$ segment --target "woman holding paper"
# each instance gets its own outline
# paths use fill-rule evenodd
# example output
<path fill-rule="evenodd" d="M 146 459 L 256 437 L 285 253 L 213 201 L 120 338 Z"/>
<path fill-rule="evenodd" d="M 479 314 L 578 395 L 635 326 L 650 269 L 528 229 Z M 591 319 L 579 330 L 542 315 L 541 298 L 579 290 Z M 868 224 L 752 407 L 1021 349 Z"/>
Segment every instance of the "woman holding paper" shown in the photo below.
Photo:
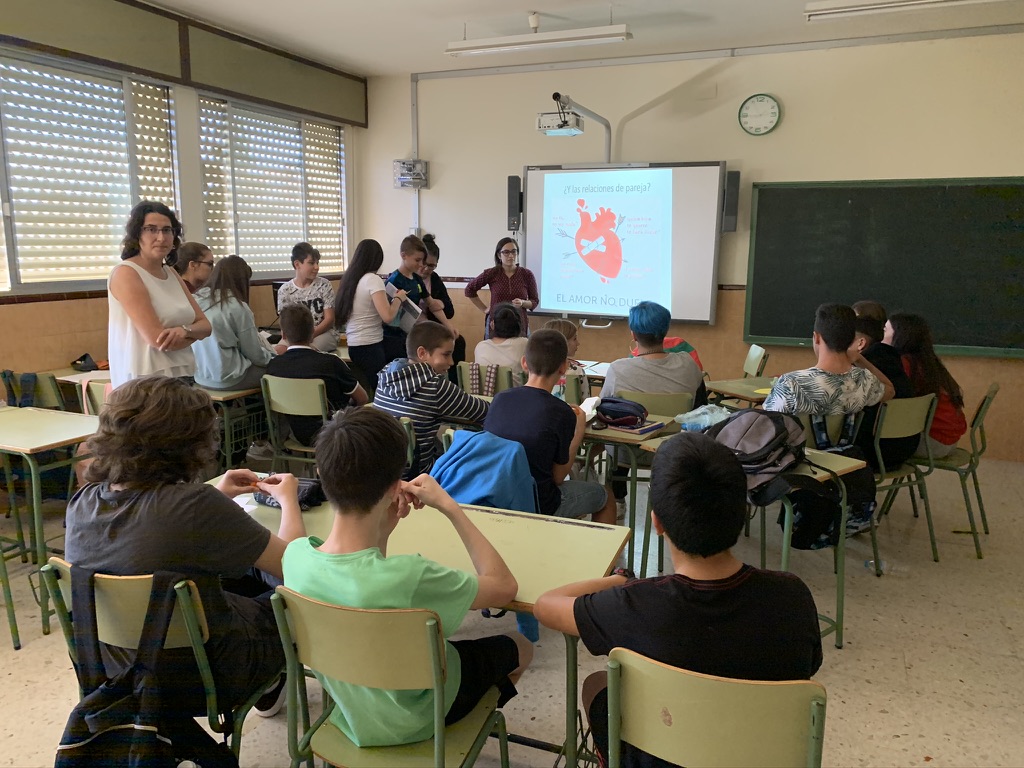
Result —
<path fill-rule="evenodd" d="M 531 271 L 518 265 L 519 248 L 514 238 L 506 237 L 498 241 L 494 255 L 495 266 L 486 270 L 467 284 L 464 292 L 466 297 L 485 314 L 485 338 L 490 338 L 489 316 L 498 304 L 509 302 L 519 310 L 521 323 L 521 336 L 529 336 L 529 322 L 525 311 L 534 310 L 540 301 L 535 277 Z M 485 287 L 490 288 L 490 305 L 489 309 L 478 297 L 478 291 Z"/>
<path fill-rule="evenodd" d="M 335 319 L 336 327 L 345 331 L 350 359 L 367 376 L 367 384 L 373 389 L 376 382 L 377 374 L 387 363 L 382 323 L 391 323 L 397 316 L 407 292 L 398 290 L 393 301 L 389 302 L 383 281 L 378 274 L 383 262 L 383 249 L 377 240 L 364 239 L 356 247 L 352 261 L 341 280 L 335 303 Z"/>

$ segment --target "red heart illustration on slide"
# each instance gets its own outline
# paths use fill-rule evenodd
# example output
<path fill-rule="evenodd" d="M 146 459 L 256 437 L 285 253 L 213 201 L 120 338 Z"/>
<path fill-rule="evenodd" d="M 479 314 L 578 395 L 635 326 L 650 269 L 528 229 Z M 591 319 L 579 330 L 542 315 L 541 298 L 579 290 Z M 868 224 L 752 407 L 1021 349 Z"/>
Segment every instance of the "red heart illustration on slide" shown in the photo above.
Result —
<path fill-rule="evenodd" d="M 597 215 L 592 217 L 586 210 L 586 201 L 579 198 L 577 211 L 580 217 L 580 225 L 575 235 L 575 249 L 587 266 L 600 275 L 603 283 L 619 275 L 622 264 L 622 252 L 621 243 L 615 231 L 617 218 L 612 210 L 601 207 Z"/>

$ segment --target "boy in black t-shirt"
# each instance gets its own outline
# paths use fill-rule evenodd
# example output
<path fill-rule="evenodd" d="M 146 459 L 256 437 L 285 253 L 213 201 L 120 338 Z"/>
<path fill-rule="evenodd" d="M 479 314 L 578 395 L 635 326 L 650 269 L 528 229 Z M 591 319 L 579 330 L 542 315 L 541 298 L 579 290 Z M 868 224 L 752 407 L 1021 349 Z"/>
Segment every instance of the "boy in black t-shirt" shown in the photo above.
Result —
<path fill-rule="evenodd" d="M 675 573 L 636 581 L 620 574 L 563 586 L 538 597 L 534 614 L 545 626 L 580 637 L 593 655 L 607 655 L 613 647 L 625 647 L 660 662 L 699 673 L 744 680 L 808 680 L 823 662 L 815 601 L 801 579 L 789 573 L 761 570 L 745 564 L 731 554 L 746 516 L 746 476 L 732 451 L 704 434 L 682 432 L 663 444 L 654 457 L 650 490 L 655 532 L 666 537 Z M 582 702 L 588 713 L 596 745 L 607 756 L 607 697 L 605 672 L 589 676 L 583 686 Z M 621 763 L 627 767 L 671 765 L 624 743 Z"/>
<path fill-rule="evenodd" d="M 284 353 L 271 359 L 267 367 L 267 374 L 283 378 L 304 379 L 319 379 L 324 382 L 329 411 L 333 413 L 351 404 L 362 405 L 368 403 L 368 396 L 348 367 L 336 354 L 321 352 L 310 346 L 314 331 L 313 316 L 306 306 L 298 304 L 283 307 L 280 314 L 281 331 L 288 348 Z M 314 416 L 288 416 L 287 421 L 296 440 L 305 445 L 312 446 L 316 434 L 322 426 L 322 419 Z"/>
<path fill-rule="evenodd" d="M 568 366 L 568 349 L 565 337 L 555 330 L 542 329 L 533 333 L 528 342 L 523 362 L 529 376 L 525 385 L 502 391 L 495 395 L 484 423 L 485 431 L 522 444 L 537 485 L 541 514 L 578 518 L 590 515 L 595 522 L 616 524 L 615 497 L 599 483 L 566 479 L 585 432 L 585 415 L 578 406 L 570 405 L 551 394 L 553 388 L 564 375 Z"/>

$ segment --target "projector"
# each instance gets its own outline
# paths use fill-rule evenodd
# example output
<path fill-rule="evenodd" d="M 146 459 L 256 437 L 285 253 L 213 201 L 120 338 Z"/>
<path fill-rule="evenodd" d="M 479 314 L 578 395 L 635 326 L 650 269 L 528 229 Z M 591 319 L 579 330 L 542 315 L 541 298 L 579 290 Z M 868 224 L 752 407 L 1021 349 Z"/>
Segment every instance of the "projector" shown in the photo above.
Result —
<path fill-rule="evenodd" d="M 549 113 L 539 113 L 537 117 L 537 130 L 549 136 L 575 136 L 584 133 L 584 118 L 573 111 L 564 111 Z"/>

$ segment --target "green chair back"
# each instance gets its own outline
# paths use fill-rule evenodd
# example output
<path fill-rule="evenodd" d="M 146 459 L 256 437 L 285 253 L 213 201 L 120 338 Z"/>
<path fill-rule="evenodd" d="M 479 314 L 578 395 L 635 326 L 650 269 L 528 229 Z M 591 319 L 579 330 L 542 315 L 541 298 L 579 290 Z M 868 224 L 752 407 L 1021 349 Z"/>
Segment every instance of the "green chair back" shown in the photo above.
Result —
<path fill-rule="evenodd" d="M 747 766 L 751 768 L 786 766 L 821 766 L 827 696 L 824 686 L 812 681 L 744 681 L 699 674 L 657 662 L 625 649 L 617 648 L 610 653 L 608 662 L 609 736 L 609 767 L 616 768 L 620 765 L 620 739 L 673 764 L 691 766 Z"/>
<path fill-rule="evenodd" d="M 770 354 L 762 347 L 753 343 L 749 349 L 743 365 L 744 378 L 751 377 L 758 377 L 762 375 Z"/>
<path fill-rule="evenodd" d="M 326 422 L 329 418 L 325 385 L 321 379 L 296 379 L 265 375 L 262 379 L 264 401 L 268 410 L 268 416 L 272 413 L 301 416 L 321 416 Z"/>
<path fill-rule="evenodd" d="M 689 393 L 652 393 L 624 390 L 616 393 L 616 396 L 637 402 L 644 406 L 650 414 L 669 417 L 688 412 L 693 408 L 693 395 Z M 680 431 L 680 426 L 675 422 L 671 422 L 658 434 L 665 435 Z"/>
<path fill-rule="evenodd" d="M 50 373 L 37 373 L 34 391 L 34 407 L 47 409 L 68 410 L 58 383 L 54 375 Z M 13 377 L 13 386 L 16 397 L 20 400 L 22 396 L 21 373 L 15 373 Z"/>
<path fill-rule="evenodd" d="M 106 401 L 107 395 L 106 391 L 110 383 L 108 380 L 91 380 L 86 384 L 85 399 L 90 414 L 98 415 Z"/>
<path fill-rule="evenodd" d="M 972 420 L 970 428 L 970 438 L 972 458 L 971 463 L 976 466 L 978 461 L 987 449 L 987 441 L 985 427 L 985 419 L 989 409 L 1000 388 L 999 383 L 992 383 L 980 404 Z"/>
<path fill-rule="evenodd" d="M 920 397 L 893 399 L 881 404 L 875 427 L 876 451 L 880 439 L 902 438 L 929 431 L 936 406 L 936 398 L 934 394 L 919 396 Z"/>
<path fill-rule="evenodd" d="M 514 384 L 512 368 L 507 366 L 498 366 L 495 384 L 495 393 L 512 388 Z M 464 361 L 457 364 L 457 375 L 459 386 L 466 392 L 472 394 L 473 390 L 471 384 L 472 367 L 469 362 Z M 483 393 L 486 370 L 486 366 L 479 366 L 478 393 Z"/>
<path fill-rule="evenodd" d="M 833 446 L 837 443 L 841 435 L 846 418 L 845 414 L 830 414 L 825 416 L 826 431 Z M 810 415 L 806 414 L 796 414 L 805 430 L 805 446 L 809 448 L 816 448 L 816 442 L 814 437 Z M 863 413 L 861 410 L 856 417 L 854 426 L 853 439 L 859 433 L 863 420 Z"/>
<path fill-rule="evenodd" d="M 176 601 L 163 649 L 191 648 L 203 683 L 210 729 L 217 733 L 231 733 L 230 748 L 237 759 L 240 750 L 241 728 L 247 713 L 266 689 L 276 682 L 276 675 L 235 709 L 231 719 L 224 718 L 217 700 L 216 685 L 204 646 L 209 637 L 208 623 L 198 590 L 192 580 L 184 580 L 175 585 Z M 137 648 L 147 616 L 153 575 L 118 576 L 97 574 L 95 578 L 95 598 L 97 631 L 100 642 L 129 649 Z M 73 624 L 71 612 L 71 564 L 52 556 L 41 570 L 42 580 L 51 597 L 72 661 L 77 663 Z"/>
<path fill-rule="evenodd" d="M 575 405 L 581 404 L 584 398 L 584 394 L 582 390 L 582 377 L 578 375 L 566 375 L 565 380 L 564 398 L 565 402 Z"/>
<path fill-rule="evenodd" d="M 329 604 L 309 598 L 280 586 L 271 600 L 287 661 L 288 683 L 289 754 L 294 766 L 315 756 L 333 765 L 358 765 L 367 767 L 472 765 L 492 730 L 497 732 L 502 766 L 508 767 L 507 738 L 503 715 L 496 710 L 497 691 L 493 688 L 472 712 L 453 726 L 445 728 L 444 684 L 447 672 L 444 640 L 438 615 L 428 610 L 364 610 Z M 407 745 L 359 749 L 327 720 L 336 703 L 327 694 L 322 714 L 314 723 L 309 723 L 305 678 L 307 668 L 325 676 L 356 685 L 395 690 L 433 690 L 434 740 Z M 298 729 L 298 715 L 302 712 L 302 734 Z M 337 652 L 341 642 L 345 653 Z"/>

